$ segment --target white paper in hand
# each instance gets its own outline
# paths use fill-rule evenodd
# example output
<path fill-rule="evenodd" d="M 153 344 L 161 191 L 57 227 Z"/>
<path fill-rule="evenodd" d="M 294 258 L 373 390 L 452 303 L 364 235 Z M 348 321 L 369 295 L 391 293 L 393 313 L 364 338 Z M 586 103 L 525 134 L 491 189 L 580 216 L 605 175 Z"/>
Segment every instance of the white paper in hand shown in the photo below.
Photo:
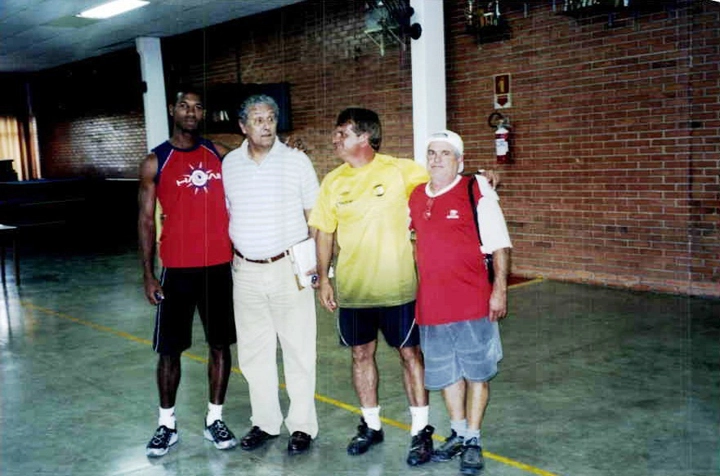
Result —
<path fill-rule="evenodd" d="M 290 257 L 292 261 L 294 270 L 299 287 L 304 288 L 311 285 L 312 275 L 306 274 L 317 267 L 316 254 L 315 239 L 309 238 L 290 248 Z"/>

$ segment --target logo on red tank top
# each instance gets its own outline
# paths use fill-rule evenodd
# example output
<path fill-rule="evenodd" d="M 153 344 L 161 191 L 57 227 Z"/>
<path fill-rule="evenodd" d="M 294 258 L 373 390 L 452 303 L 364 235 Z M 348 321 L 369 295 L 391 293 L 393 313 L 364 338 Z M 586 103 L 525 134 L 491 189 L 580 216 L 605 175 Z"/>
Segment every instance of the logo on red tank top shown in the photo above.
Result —
<path fill-rule="evenodd" d="M 190 165 L 190 174 L 184 174 L 182 180 L 177 180 L 176 183 L 179 186 L 185 185 L 189 188 L 195 188 L 195 193 L 201 190 L 208 192 L 208 184 L 210 180 L 217 180 L 221 179 L 221 174 L 212 170 L 204 170 L 202 162 L 196 166 Z"/>

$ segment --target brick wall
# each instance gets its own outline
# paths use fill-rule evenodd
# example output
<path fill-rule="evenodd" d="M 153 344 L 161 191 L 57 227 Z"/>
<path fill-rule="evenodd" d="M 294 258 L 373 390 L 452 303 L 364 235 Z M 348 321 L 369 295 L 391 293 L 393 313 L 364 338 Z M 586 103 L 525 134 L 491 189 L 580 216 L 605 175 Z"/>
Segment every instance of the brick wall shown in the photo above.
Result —
<path fill-rule="evenodd" d="M 494 166 L 502 172 L 502 202 L 514 241 L 513 270 L 519 274 L 640 289 L 720 296 L 720 238 L 718 232 L 720 201 L 719 47 L 720 3 L 678 0 L 678 6 L 635 15 L 617 15 L 610 26 L 607 14 L 575 19 L 552 12 L 552 2 L 509 2 L 510 40 L 481 44 L 465 31 L 462 0 L 445 2 L 447 28 L 448 126 L 464 135 L 468 168 Z M 290 82 L 294 133 L 304 140 L 320 177 L 339 164 L 330 147 L 330 133 L 338 111 L 353 104 L 378 110 L 384 122 L 383 151 L 408 158 L 412 152 L 412 126 L 410 50 L 388 45 L 384 57 L 363 31 L 363 0 L 342 2 L 313 1 L 162 41 L 168 80 L 201 82 L 208 86 L 229 82 Z M 88 170 L 74 156 L 92 157 L 92 164 L 105 164 L 98 154 L 104 134 L 85 134 L 92 127 L 105 128 L 112 137 L 120 125 L 103 125 L 99 115 L 55 124 L 42 142 L 45 151 L 53 151 L 52 161 L 65 171 Z M 506 112 L 513 124 L 513 164 L 494 165 L 493 132 L 486 123 L 492 108 L 492 74 L 511 73 L 514 106 Z M 135 175 L 137 160 L 144 155 L 144 133 L 139 129 L 134 151 L 124 150 L 113 173 Z M 126 112 L 112 116 L 132 129 L 141 128 L 139 115 Z M 221 134 L 212 137 L 233 146 L 241 143 L 240 134 Z"/>
<path fill-rule="evenodd" d="M 398 46 L 386 47 L 385 56 L 364 32 L 364 0 L 342 2 L 311 1 L 248 19 L 242 19 L 219 27 L 163 40 L 163 54 L 170 81 L 205 84 L 208 88 L 222 82 L 267 83 L 286 81 L 290 83 L 293 118 L 293 135 L 303 139 L 321 177 L 339 164 L 331 149 L 331 133 L 338 113 L 347 106 L 368 107 L 378 112 L 383 120 L 384 135 L 382 150 L 404 157 L 412 156 L 412 105 L 410 48 L 403 49 Z M 224 134 L 212 137 L 230 145 L 238 145 L 242 137 Z"/>
<path fill-rule="evenodd" d="M 138 57 L 133 49 L 120 52 L 52 69 L 38 74 L 31 80 L 33 109 L 38 121 L 42 177 L 49 178 L 81 177 L 106 178 L 137 178 L 139 161 L 147 155 L 140 67 Z"/>
<path fill-rule="evenodd" d="M 144 117 L 142 112 L 129 114 L 110 114 L 78 118 L 66 121 L 57 121 L 49 132 L 43 136 L 42 158 L 49 158 L 42 165 L 44 178 L 72 177 L 83 176 L 87 177 L 132 178 L 137 177 L 140 160 L 147 155 Z"/>
<path fill-rule="evenodd" d="M 695 2 L 690 14 L 689 37 L 686 44 L 691 53 L 692 65 L 689 79 L 691 112 L 691 136 L 687 171 L 689 216 L 688 225 L 688 249 L 690 256 L 679 263 L 687 268 L 691 278 L 690 291 L 702 293 L 704 289 L 714 296 L 720 294 L 720 34 L 717 29 L 720 24 L 720 4 L 713 2 Z"/>
<path fill-rule="evenodd" d="M 514 163 L 500 167 L 505 183 L 501 194 L 514 241 L 514 269 L 521 274 L 539 274 L 554 278 L 668 291 L 720 295 L 720 239 L 718 235 L 719 163 L 718 5 L 708 2 L 681 3 L 675 7 L 642 14 L 601 15 L 573 18 L 553 12 L 549 1 L 526 12 L 519 8 L 509 14 L 514 37 L 508 41 L 478 45 L 466 32 L 460 1 L 446 11 L 451 25 L 448 45 L 449 123 L 465 137 L 471 165 L 492 166 L 492 132 L 485 120 L 492 110 L 492 74 L 511 73 L 514 105 L 508 111 L 514 131 Z"/>

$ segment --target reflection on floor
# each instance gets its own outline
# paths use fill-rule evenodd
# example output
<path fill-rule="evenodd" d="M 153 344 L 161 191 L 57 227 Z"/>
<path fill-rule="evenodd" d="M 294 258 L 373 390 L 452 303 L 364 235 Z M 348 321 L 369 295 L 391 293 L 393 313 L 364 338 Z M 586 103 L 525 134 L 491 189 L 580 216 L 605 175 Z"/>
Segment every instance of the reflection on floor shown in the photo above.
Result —
<path fill-rule="evenodd" d="M 317 397 L 321 431 L 309 454 L 292 457 L 285 452 L 287 434 L 255 452 L 215 450 L 202 436 L 202 422 L 207 400 L 206 353 L 200 326 L 196 323 L 193 347 L 183 357 L 183 375 L 177 406 L 180 441 L 164 458 L 149 460 L 143 450 L 156 425 L 155 357 L 150 346 L 154 310 L 143 300 L 138 255 L 131 245 L 65 248 L 36 246 L 23 253 L 22 285 L 18 290 L 10 272 L 0 308 L 0 475 L 13 476 L 36 474 L 69 475 L 398 475 L 457 475 L 458 462 L 434 463 L 411 469 L 404 463 L 409 444 L 409 417 L 397 355 L 383 344 L 379 345 L 380 396 L 387 440 L 363 456 L 349 457 L 344 449 L 358 422 L 357 402 L 350 380 L 350 352 L 338 344 L 333 317 L 321 311 L 318 321 L 318 371 Z M 488 475 L 677 476 L 720 475 L 720 301 L 617 290 L 534 279 L 510 290 L 510 316 L 501 323 L 505 357 L 492 387 L 492 396 L 483 431 Z M 240 436 L 250 428 L 247 387 L 239 369 L 234 369 L 224 413 L 228 426 Z M 431 419 L 439 439 L 449 432 L 446 412 L 438 392 L 431 393 Z"/>

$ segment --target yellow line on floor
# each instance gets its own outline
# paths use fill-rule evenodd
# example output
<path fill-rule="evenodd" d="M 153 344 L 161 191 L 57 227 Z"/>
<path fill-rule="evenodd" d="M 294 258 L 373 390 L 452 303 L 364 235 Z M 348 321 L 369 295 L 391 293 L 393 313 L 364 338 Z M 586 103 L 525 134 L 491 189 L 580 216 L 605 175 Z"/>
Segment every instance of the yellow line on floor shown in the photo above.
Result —
<path fill-rule="evenodd" d="M 530 285 L 539 283 L 544 281 L 544 277 L 535 277 L 537 278 L 533 278 L 528 281 L 526 281 L 512 285 L 509 286 L 509 289 L 514 289 L 527 286 Z"/>
<path fill-rule="evenodd" d="M 491 459 L 512 467 L 540 476 L 558 476 L 553 473 L 499 455 L 483 450 L 483 454 L 485 458 Z M 356 407 L 340 401 L 322 395 L 316 394 L 315 397 L 318 401 L 335 406 L 356 414 L 361 415 L 361 410 Z M 395 427 L 406 431 L 410 431 L 410 426 L 392 419 L 381 417 L 381 421 L 386 425 Z M 446 439 L 434 433 L 433 439 L 443 443 Z"/>
<path fill-rule="evenodd" d="M 74 317 L 64 313 L 55 311 L 23 301 L 21 301 L 22 307 L 64 319 L 89 328 L 114 335 L 134 342 L 152 346 L 152 341 L 119 330 Z M 530 473 L 540 476 L 558 476 L 553 473 L 489 452 L 483 451 L 485 457 Z M 317 401 L 338 407 L 352 413 L 361 414 L 360 408 L 323 395 L 314 394 Z M 381 419 L 384 424 L 409 431 L 409 426 L 397 421 L 383 417 Z M 184 351 L 183 356 L 195 361 L 207 364 L 209 359 Z M 511 288 L 543 280 L 539 277 L 538 279 L 512 286 Z M 446 439 L 437 435 L 433 435 L 434 440 L 443 441 Z M 232 372 L 241 374 L 240 368 L 232 367 Z M 284 384 L 279 385 L 284 388 Z"/>
<path fill-rule="evenodd" d="M 119 330 L 87 321 L 59 312 L 55 311 L 22 301 L 21 304 L 23 307 L 59 317 L 93 329 L 112 334 L 135 342 L 152 345 L 151 341 L 133 335 Z"/>

